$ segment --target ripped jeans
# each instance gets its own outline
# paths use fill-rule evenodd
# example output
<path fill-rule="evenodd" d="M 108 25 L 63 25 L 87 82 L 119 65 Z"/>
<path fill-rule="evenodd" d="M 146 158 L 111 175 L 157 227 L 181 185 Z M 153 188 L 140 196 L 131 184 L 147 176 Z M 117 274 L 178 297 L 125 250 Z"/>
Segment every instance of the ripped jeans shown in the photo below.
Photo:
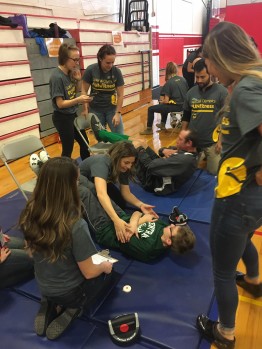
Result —
<path fill-rule="evenodd" d="M 210 231 L 210 244 L 212 256 L 215 291 L 218 305 L 219 319 L 222 327 L 227 328 L 234 328 L 235 324 L 235 317 L 238 304 L 238 295 L 235 276 L 237 266 L 240 259 L 242 258 L 246 268 L 247 275 L 252 278 L 258 277 L 259 273 L 258 253 L 251 240 L 253 233 L 258 227 L 262 225 L 262 186 L 258 186 L 255 182 L 252 182 L 239 193 L 222 199 L 215 199 L 212 215 Z"/>

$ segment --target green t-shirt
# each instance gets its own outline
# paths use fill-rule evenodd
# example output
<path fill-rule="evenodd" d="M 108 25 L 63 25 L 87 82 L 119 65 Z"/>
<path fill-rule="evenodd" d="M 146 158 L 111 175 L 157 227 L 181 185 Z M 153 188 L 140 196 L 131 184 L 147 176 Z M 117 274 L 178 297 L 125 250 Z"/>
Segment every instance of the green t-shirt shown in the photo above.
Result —
<path fill-rule="evenodd" d="M 121 251 L 134 258 L 146 262 L 152 260 L 164 253 L 167 249 L 163 244 L 161 240 L 161 236 L 163 235 L 163 229 L 168 225 L 160 220 L 155 222 L 140 224 L 138 228 L 139 240 L 136 236 L 132 236 L 129 242 L 125 243 L 122 243 L 117 240 L 115 230 L 113 223 L 107 225 L 96 232 L 96 236 L 98 243 L 102 244 L 106 247 L 111 248 L 116 248 L 121 250 Z M 127 222 L 131 221 L 129 215 L 124 215 L 120 217 Z"/>
<path fill-rule="evenodd" d="M 95 109 L 101 111 L 111 110 L 116 108 L 117 101 L 116 94 L 116 88 L 124 85 L 123 77 L 120 69 L 114 66 L 112 68 L 109 72 L 105 73 L 99 67 L 98 62 L 87 67 L 83 75 L 83 80 L 91 85 L 91 94 L 94 94 L 93 100 L 90 104 L 91 109 Z"/>

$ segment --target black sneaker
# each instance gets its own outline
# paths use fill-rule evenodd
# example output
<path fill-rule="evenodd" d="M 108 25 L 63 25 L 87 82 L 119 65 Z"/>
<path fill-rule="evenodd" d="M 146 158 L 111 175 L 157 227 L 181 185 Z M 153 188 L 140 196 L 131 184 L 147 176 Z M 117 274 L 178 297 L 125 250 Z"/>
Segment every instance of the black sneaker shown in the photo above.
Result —
<path fill-rule="evenodd" d="M 242 272 L 237 272 L 236 275 L 236 284 L 248 292 L 256 298 L 258 298 L 262 296 L 262 283 L 256 285 L 254 284 L 249 283 L 246 281 L 245 280 L 245 274 L 241 273 Z"/>
<path fill-rule="evenodd" d="M 44 336 L 46 332 L 47 327 L 57 315 L 55 303 L 47 301 L 45 298 L 42 298 L 40 308 L 35 318 L 34 325 L 35 331 L 38 336 Z"/>
<path fill-rule="evenodd" d="M 94 134 L 94 135 L 98 142 L 102 141 L 100 137 L 99 136 L 99 132 L 100 130 L 104 130 L 105 129 L 98 118 L 95 114 L 92 114 L 91 119 L 91 128 Z"/>
<path fill-rule="evenodd" d="M 172 224 L 181 226 L 182 225 L 186 225 L 188 221 L 188 219 L 187 215 L 181 212 L 180 211 L 177 206 L 174 206 L 173 209 L 172 213 L 169 216 L 169 222 Z"/>
<path fill-rule="evenodd" d="M 53 340 L 56 339 L 61 336 L 64 332 L 72 323 L 74 319 L 78 317 L 81 313 L 81 309 L 79 308 L 65 308 L 60 315 L 57 316 L 49 325 L 46 330 L 46 336 L 49 340 Z"/>
<path fill-rule="evenodd" d="M 235 347 L 235 338 L 234 340 L 230 340 L 226 338 L 221 335 L 217 328 L 218 322 L 210 320 L 207 316 L 206 316 L 202 314 L 197 317 L 197 321 L 196 323 L 197 327 L 201 333 L 208 341 L 213 343 L 218 349 L 234 349 Z"/>

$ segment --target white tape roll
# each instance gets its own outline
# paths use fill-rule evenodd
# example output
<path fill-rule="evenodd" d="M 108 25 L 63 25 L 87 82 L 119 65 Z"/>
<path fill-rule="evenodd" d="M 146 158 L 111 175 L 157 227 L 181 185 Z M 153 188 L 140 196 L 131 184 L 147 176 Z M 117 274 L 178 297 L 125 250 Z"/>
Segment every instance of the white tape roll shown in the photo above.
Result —
<path fill-rule="evenodd" d="M 132 289 L 130 285 L 125 285 L 123 288 L 123 290 L 124 292 L 129 293 L 131 290 Z"/>

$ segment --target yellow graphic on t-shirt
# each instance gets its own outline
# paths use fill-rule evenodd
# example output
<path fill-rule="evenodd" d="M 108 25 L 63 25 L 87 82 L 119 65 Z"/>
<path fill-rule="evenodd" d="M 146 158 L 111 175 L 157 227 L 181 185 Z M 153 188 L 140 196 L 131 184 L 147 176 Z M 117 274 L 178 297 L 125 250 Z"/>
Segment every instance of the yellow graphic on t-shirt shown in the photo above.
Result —
<path fill-rule="evenodd" d="M 192 108 L 191 115 L 192 118 L 195 119 L 197 118 L 199 113 L 213 113 L 214 111 L 216 101 L 213 99 L 202 99 L 192 98 L 191 107 Z"/>
<path fill-rule="evenodd" d="M 93 81 L 92 85 L 93 89 L 103 91 L 114 91 L 116 86 L 115 81 L 114 81 L 111 79 L 96 79 L 96 77 Z"/>
<path fill-rule="evenodd" d="M 218 184 L 216 188 L 216 197 L 221 198 L 236 194 L 240 191 L 247 177 L 247 170 L 244 164 L 245 160 L 242 158 L 232 157 L 225 160 L 222 164 L 219 170 L 218 177 Z"/>
<path fill-rule="evenodd" d="M 111 96 L 111 103 L 112 105 L 116 105 L 117 103 L 117 99 L 115 94 Z"/>
<path fill-rule="evenodd" d="M 221 133 L 221 125 L 217 125 L 213 132 L 213 133 L 212 137 L 214 142 L 218 142 L 220 133 Z"/>
<path fill-rule="evenodd" d="M 75 98 L 76 96 L 76 88 L 75 84 L 71 83 L 73 84 L 71 84 L 66 87 L 68 96 L 70 100 Z"/>

